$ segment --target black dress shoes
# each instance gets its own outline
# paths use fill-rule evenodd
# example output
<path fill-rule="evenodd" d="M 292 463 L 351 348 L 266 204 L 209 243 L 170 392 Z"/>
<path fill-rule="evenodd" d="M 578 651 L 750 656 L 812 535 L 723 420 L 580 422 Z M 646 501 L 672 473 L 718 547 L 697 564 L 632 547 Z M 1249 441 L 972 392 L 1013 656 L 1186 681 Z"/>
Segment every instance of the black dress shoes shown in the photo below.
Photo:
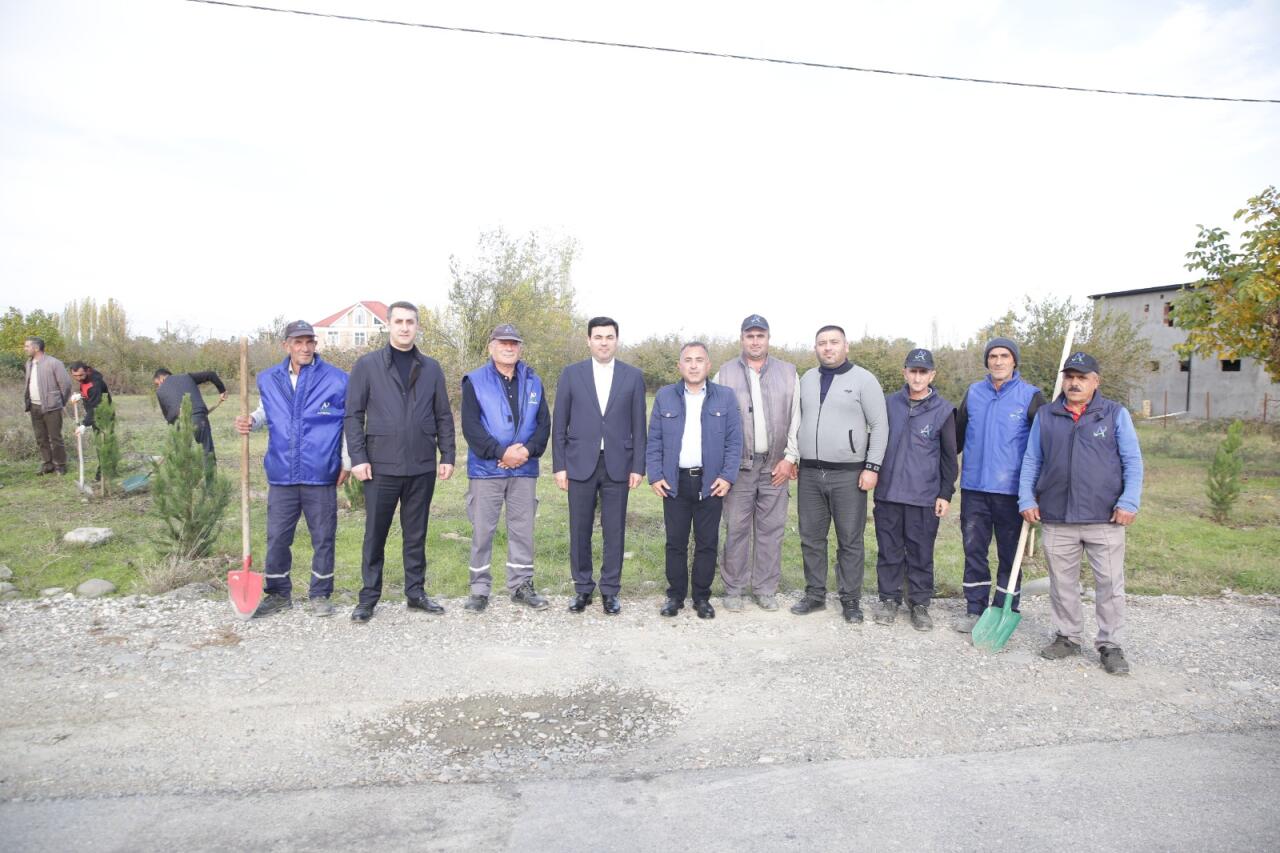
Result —
<path fill-rule="evenodd" d="M 708 600 L 694 600 L 693 605 L 698 618 L 703 619 L 711 619 L 715 617 L 715 611 Z"/>
<path fill-rule="evenodd" d="M 573 602 L 568 606 L 568 611 L 574 613 L 582 613 L 591 602 L 593 597 L 591 593 L 578 593 Z"/>
<path fill-rule="evenodd" d="M 842 601 L 842 615 L 846 622 L 853 624 L 860 624 L 864 622 L 864 615 L 857 600 L 849 600 L 847 601 Z"/>
<path fill-rule="evenodd" d="M 374 605 L 370 604 L 358 604 L 353 610 L 351 614 L 351 621 L 362 624 L 370 621 L 373 615 L 374 609 Z"/>
<path fill-rule="evenodd" d="M 618 615 L 621 611 L 621 606 L 617 595 L 602 594 L 602 605 L 604 613 L 608 615 Z"/>
<path fill-rule="evenodd" d="M 407 598 L 407 607 L 410 609 L 417 609 L 435 615 L 440 615 L 445 613 L 445 608 L 425 595 L 419 598 Z"/>
<path fill-rule="evenodd" d="M 826 608 L 826 602 L 825 598 L 819 598 L 807 595 L 790 608 L 791 613 L 799 615 L 806 615 Z"/>
<path fill-rule="evenodd" d="M 661 616 L 668 617 L 673 617 L 677 615 L 683 607 L 683 602 L 674 598 L 668 598 L 659 612 Z"/>

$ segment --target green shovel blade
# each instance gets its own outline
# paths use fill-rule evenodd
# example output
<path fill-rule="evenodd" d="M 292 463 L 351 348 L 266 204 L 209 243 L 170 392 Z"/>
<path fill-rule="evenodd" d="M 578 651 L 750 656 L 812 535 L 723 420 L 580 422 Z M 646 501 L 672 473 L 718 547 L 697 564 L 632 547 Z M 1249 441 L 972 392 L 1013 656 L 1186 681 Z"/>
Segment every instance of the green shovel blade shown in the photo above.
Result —
<path fill-rule="evenodd" d="M 982 615 L 972 632 L 972 642 L 975 647 L 992 652 L 1002 649 L 1016 629 L 1021 619 L 1021 614 L 1011 610 L 1012 596 L 1007 596 L 1003 608 L 989 607 Z"/>

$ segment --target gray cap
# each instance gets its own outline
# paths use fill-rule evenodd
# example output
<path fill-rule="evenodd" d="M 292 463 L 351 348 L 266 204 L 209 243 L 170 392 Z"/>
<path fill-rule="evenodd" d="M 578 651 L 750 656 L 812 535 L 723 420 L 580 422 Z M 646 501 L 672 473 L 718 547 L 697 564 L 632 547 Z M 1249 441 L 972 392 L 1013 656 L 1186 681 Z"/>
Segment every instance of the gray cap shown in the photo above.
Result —
<path fill-rule="evenodd" d="M 758 314 L 752 314 L 743 320 L 741 327 L 742 332 L 757 328 L 769 332 L 769 325 L 767 320 Z"/>
<path fill-rule="evenodd" d="M 903 368 L 921 368 L 934 371 L 935 367 L 932 353 L 927 349 L 917 348 L 910 351 L 906 357 Z"/>
<path fill-rule="evenodd" d="M 523 338 L 513 324 L 505 323 L 494 327 L 489 337 L 490 342 L 497 340 L 511 340 L 516 342 L 523 343 Z"/>
<path fill-rule="evenodd" d="M 289 323 L 285 328 L 283 337 L 286 339 L 309 336 L 315 338 L 315 333 L 312 325 L 305 321 L 301 320 L 296 320 Z"/>

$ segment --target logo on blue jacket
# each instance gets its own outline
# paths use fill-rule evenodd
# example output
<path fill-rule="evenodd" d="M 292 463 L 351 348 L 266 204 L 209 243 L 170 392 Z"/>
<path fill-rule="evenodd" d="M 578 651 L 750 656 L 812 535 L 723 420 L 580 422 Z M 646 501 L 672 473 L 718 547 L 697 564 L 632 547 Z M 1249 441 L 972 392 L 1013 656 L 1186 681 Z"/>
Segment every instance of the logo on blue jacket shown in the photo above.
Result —
<path fill-rule="evenodd" d="M 328 415 L 332 413 L 330 407 L 329 401 L 324 401 L 321 405 L 318 412 L 319 415 Z"/>
<path fill-rule="evenodd" d="M 927 437 L 931 435 L 931 424 L 927 424 L 919 430 L 919 434 Z"/>
<path fill-rule="evenodd" d="M 1009 418 L 1012 420 L 1022 418 L 1024 415 L 1024 409 L 1018 408 L 1009 414 Z"/>
<path fill-rule="evenodd" d="M 1107 433 L 1107 429 L 1106 425 L 1100 425 L 1093 433 L 1093 437 L 1104 438 Z"/>

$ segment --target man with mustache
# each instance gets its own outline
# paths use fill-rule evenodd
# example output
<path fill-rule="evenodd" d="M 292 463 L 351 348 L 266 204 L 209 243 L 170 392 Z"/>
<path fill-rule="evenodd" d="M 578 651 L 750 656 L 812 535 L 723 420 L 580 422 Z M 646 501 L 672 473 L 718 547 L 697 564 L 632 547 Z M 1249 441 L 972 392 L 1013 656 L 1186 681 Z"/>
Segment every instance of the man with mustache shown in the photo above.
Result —
<path fill-rule="evenodd" d="M 1063 396 L 1040 409 L 1030 433 L 1019 482 L 1019 510 L 1027 523 L 1042 523 L 1042 543 L 1049 571 L 1054 641 L 1040 652 L 1043 658 L 1057 660 L 1081 654 L 1083 620 L 1079 581 L 1082 552 L 1087 554 L 1094 577 L 1098 631 L 1095 641 L 1103 670 L 1112 675 L 1128 675 L 1129 667 L 1121 648 L 1125 612 L 1124 567 L 1126 527 L 1134 521 L 1139 508 L 1144 466 L 1133 421 L 1125 408 L 1097 393 L 1100 382 L 1098 362 L 1085 352 L 1075 352 L 1064 366 Z"/>

